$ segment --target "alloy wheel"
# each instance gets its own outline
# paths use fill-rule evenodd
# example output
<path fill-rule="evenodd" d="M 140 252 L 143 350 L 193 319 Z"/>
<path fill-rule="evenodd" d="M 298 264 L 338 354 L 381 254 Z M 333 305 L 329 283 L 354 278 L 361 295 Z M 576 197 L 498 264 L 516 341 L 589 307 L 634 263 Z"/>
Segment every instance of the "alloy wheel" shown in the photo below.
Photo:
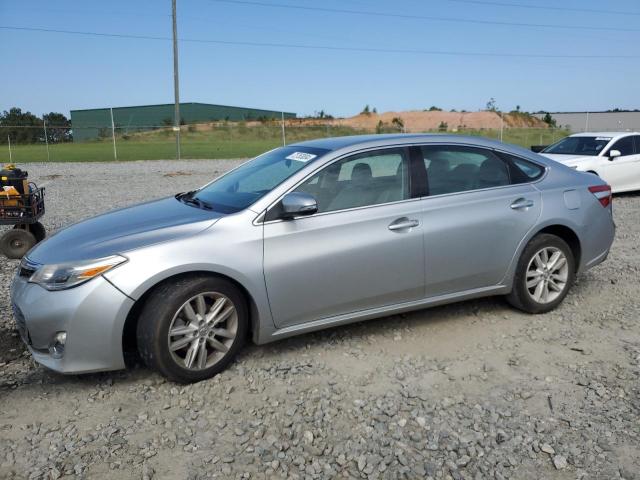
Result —
<path fill-rule="evenodd" d="M 569 276 L 569 266 L 565 254 L 559 249 L 555 247 L 545 247 L 540 250 L 533 256 L 528 265 L 526 273 L 526 289 L 533 300 L 541 304 L 547 304 L 552 302 L 558 298 L 566 289 Z"/>
<path fill-rule="evenodd" d="M 182 367 L 191 370 L 202 370 L 213 366 L 224 357 L 231 347 L 236 337 L 238 329 L 238 315 L 235 305 L 227 296 L 217 292 L 209 292 L 196 295 L 183 304 L 173 318 L 168 331 L 168 347 L 173 360 Z"/>

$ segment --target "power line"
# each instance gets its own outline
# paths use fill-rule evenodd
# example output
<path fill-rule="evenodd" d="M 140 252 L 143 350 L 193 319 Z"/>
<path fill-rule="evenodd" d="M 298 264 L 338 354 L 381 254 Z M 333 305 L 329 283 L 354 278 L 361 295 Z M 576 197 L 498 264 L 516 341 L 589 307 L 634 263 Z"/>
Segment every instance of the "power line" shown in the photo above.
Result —
<path fill-rule="evenodd" d="M 0 29 L 19 31 L 27 31 L 51 33 L 67 34 L 102 37 L 123 38 L 149 40 L 171 40 L 171 37 L 153 36 L 148 36 L 128 34 L 104 33 L 99 32 L 77 31 L 55 29 L 51 29 L 35 27 L 26 27 L 4 26 L 0 25 Z"/>
<path fill-rule="evenodd" d="M 638 59 L 640 55 L 623 55 L 615 54 L 597 55 L 545 54 L 518 53 L 508 52 L 484 52 L 440 50 L 407 49 L 387 48 L 353 47 L 322 45 L 263 42 L 238 41 L 211 39 L 181 38 L 180 42 L 237 46 L 245 46 L 263 48 L 279 48 L 339 51 L 347 51 L 371 53 L 413 54 L 422 55 L 445 56 L 490 57 L 523 58 L 569 59 Z M 36 27 L 26 27 L 4 26 L 0 25 L 0 29 L 6 30 L 51 33 L 112 38 L 161 41 L 171 41 L 172 37 L 110 33 L 85 31 L 78 31 L 42 28 Z"/>
<path fill-rule="evenodd" d="M 428 16 L 423 15 L 392 13 L 346 9 L 340 9 L 324 7 L 305 6 L 263 2 L 250 0 L 209 0 L 214 2 L 249 6 L 253 6 L 321 12 L 373 16 L 387 18 L 398 18 L 416 20 L 425 20 L 458 23 L 488 25 L 511 26 L 531 28 L 553 28 L 579 30 L 640 32 L 640 29 L 600 26 L 573 25 L 561 24 L 551 24 L 516 22 L 510 22 L 490 20 L 468 19 L 463 19 L 452 17 Z"/>
<path fill-rule="evenodd" d="M 599 9 L 562 7 L 552 6 L 529 5 L 518 3 L 501 2 L 497 1 L 475 0 L 448 0 L 451 2 L 465 3 L 469 4 L 486 5 L 508 7 L 544 10 L 561 11 L 604 14 L 640 16 L 640 12 L 619 11 Z"/>

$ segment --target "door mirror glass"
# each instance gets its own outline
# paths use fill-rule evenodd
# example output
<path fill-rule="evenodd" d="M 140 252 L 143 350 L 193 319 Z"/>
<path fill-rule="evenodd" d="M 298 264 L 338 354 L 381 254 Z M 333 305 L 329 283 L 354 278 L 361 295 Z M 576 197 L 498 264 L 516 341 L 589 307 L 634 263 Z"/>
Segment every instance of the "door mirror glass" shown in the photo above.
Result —
<path fill-rule="evenodd" d="M 610 150 L 609 153 L 609 158 L 612 159 L 616 158 L 621 156 L 621 152 L 618 150 Z"/>
<path fill-rule="evenodd" d="M 280 218 L 285 219 L 291 219 L 300 216 L 312 215 L 318 211 L 318 206 L 315 198 L 310 194 L 302 192 L 290 192 L 284 196 L 281 202 L 282 205 Z"/>

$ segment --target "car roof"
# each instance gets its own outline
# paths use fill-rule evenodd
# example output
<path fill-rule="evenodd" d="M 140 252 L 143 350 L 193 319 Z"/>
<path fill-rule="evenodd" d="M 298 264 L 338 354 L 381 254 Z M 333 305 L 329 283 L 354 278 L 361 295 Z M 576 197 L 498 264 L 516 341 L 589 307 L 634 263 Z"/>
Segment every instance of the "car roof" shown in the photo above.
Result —
<path fill-rule="evenodd" d="M 477 136 L 454 135 L 448 134 L 371 134 L 369 135 L 359 135 L 323 138 L 291 144 L 290 146 L 300 146 L 327 149 L 333 151 L 345 148 L 355 149 L 357 147 L 372 147 L 404 144 L 425 143 L 441 143 L 443 142 L 457 144 L 484 146 L 489 148 L 514 149 L 520 149 L 520 147 L 506 144 L 493 140 Z"/>
<path fill-rule="evenodd" d="M 611 137 L 609 138 L 621 137 L 631 135 L 639 135 L 639 132 L 614 132 L 608 131 L 610 132 L 583 132 L 570 135 L 570 136 L 575 137 L 594 137 L 592 136 L 601 137 Z"/>

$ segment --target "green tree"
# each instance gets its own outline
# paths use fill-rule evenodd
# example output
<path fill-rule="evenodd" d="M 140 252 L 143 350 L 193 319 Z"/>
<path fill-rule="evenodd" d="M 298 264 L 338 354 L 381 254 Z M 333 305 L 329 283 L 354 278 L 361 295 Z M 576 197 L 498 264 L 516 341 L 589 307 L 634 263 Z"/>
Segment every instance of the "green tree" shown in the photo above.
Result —
<path fill-rule="evenodd" d="M 404 124 L 403 120 L 399 117 L 394 117 L 391 122 L 393 126 L 394 126 L 401 131 L 404 130 Z"/>
<path fill-rule="evenodd" d="M 442 109 L 436 106 L 432 106 L 427 110 L 430 111 L 442 111 Z"/>
<path fill-rule="evenodd" d="M 7 111 L 0 113 L 0 128 L 0 143 L 7 143 L 9 135 L 12 143 L 34 143 L 44 136 L 42 120 L 30 112 L 23 112 L 20 108 L 14 107 Z"/>
<path fill-rule="evenodd" d="M 552 127 L 556 127 L 556 121 L 551 115 L 549 112 L 546 112 L 543 118 L 543 120 L 548 126 Z"/>
<path fill-rule="evenodd" d="M 71 122 L 63 113 L 51 112 L 42 116 L 46 122 L 48 142 L 52 143 L 56 143 L 70 141 L 72 140 L 71 129 Z"/>
<path fill-rule="evenodd" d="M 487 102 L 486 106 L 486 110 L 495 112 L 496 110 L 497 112 L 497 104 L 495 98 L 491 97 L 489 101 Z"/>
<path fill-rule="evenodd" d="M 369 105 L 367 103 L 361 112 L 361 114 L 368 115 L 371 113 Z"/>

